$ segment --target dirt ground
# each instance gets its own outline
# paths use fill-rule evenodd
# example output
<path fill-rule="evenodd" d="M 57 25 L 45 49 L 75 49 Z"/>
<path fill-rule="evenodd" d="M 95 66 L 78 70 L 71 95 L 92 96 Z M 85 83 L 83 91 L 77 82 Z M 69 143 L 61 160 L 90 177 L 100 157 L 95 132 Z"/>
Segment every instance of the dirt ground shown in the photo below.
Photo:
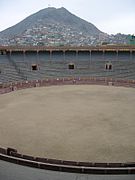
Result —
<path fill-rule="evenodd" d="M 43 157 L 54 158 L 68 160 L 86 161 L 107 162 L 116 162 L 135 161 L 135 89 L 131 88 L 90 85 L 67 85 L 63 86 L 58 86 L 35 88 L 17 91 L 9 94 L 0 95 L 0 146 L 7 147 L 17 148 L 20 153 Z"/>

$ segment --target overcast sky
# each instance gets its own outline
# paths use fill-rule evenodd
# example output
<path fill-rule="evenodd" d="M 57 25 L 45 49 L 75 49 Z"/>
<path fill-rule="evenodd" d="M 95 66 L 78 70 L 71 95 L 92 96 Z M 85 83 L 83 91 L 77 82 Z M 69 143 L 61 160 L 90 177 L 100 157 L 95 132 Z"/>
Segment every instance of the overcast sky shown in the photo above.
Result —
<path fill-rule="evenodd" d="M 48 7 L 49 6 L 58 8 L 60 7 L 64 7 L 71 12 L 76 15 L 92 23 L 97 26 L 100 30 L 109 34 L 123 33 L 126 34 L 135 34 L 135 0 L 0 0 L 0 31 L 1 31 L 19 22 L 28 16 L 40 10 Z"/>

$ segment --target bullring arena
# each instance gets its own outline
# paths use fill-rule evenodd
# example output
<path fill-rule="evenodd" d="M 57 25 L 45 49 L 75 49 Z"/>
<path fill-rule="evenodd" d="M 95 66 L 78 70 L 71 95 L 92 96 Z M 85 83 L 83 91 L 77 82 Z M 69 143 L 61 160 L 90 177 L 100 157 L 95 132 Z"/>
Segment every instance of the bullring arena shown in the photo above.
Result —
<path fill-rule="evenodd" d="M 135 120 L 134 122 L 135 113 L 134 109 L 135 105 L 135 83 L 134 78 L 127 78 L 130 76 L 125 77 L 113 78 L 114 68 L 113 61 L 111 62 L 104 61 L 105 65 L 105 69 L 103 73 L 105 77 L 100 76 L 94 77 L 88 77 L 81 75 L 81 77 L 73 77 L 74 71 L 78 63 L 69 61 L 70 62 L 66 62 L 70 71 L 70 66 L 72 72 L 69 73 L 70 77 L 47 77 L 43 79 L 26 79 L 14 81 L 2 82 L 0 86 L 0 124 L 1 122 L 0 131 L 0 159 L 10 162 L 22 165 L 44 169 L 67 172 L 98 174 L 135 174 Z M 109 68 L 106 73 L 106 66 L 109 66 Z M 21 73 L 22 69 L 20 69 L 20 76 L 23 77 Z M 132 70 L 132 75 L 129 77 L 134 77 Z M 16 67 L 17 64 L 11 63 Z M 106 76 L 111 73 L 110 77 Z M 116 60 L 114 60 L 116 65 Z M 130 60 L 133 64 L 134 62 Z"/>
<path fill-rule="evenodd" d="M 81 161 L 106 162 L 128 162 L 135 161 L 134 151 L 135 149 L 135 143 L 134 139 L 135 135 L 135 120 L 134 122 L 135 113 L 134 109 L 135 105 L 135 90 L 131 88 L 118 87 L 93 85 L 67 85 L 63 86 L 55 86 L 35 88 L 17 91 L 0 96 L 0 103 L 1 101 L 0 110 L 1 108 L 0 115 L 1 119 L 0 124 L 0 144 L 4 147 L 13 147 L 23 154 L 27 154 L 35 156 L 48 157 L 48 158 Z"/>

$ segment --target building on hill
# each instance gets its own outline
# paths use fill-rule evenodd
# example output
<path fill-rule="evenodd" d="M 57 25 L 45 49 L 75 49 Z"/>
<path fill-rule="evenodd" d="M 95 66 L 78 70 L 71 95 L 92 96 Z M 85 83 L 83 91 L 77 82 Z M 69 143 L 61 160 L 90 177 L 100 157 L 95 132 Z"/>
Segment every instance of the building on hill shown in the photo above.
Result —
<path fill-rule="evenodd" d="M 129 44 L 131 45 L 135 45 L 135 36 L 133 35 L 129 35 L 128 40 L 129 38 Z"/>

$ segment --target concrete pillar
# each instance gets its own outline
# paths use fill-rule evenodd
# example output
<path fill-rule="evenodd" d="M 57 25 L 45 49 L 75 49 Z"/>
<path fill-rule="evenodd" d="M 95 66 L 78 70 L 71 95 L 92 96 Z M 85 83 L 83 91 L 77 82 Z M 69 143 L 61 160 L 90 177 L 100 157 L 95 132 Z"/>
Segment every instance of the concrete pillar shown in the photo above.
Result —
<path fill-rule="evenodd" d="M 50 50 L 50 55 L 49 60 L 50 58 L 50 64 L 52 61 L 52 50 Z"/>
<path fill-rule="evenodd" d="M 89 61 L 88 68 L 90 68 L 91 62 L 92 61 L 92 57 L 91 50 L 89 52 Z"/>
<path fill-rule="evenodd" d="M 76 64 L 75 62 L 76 66 L 75 66 L 77 69 L 78 63 L 77 65 L 78 61 L 78 50 L 76 50 L 76 60 L 75 58 Z"/>
<path fill-rule="evenodd" d="M 65 50 L 63 50 L 63 59 L 65 62 Z"/>
<path fill-rule="evenodd" d="M 120 51 L 116 50 L 116 60 L 118 61 L 119 52 Z"/>
<path fill-rule="evenodd" d="M 26 60 L 26 52 L 27 51 L 23 50 L 23 60 L 28 69 L 32 69 L 31 68 L 30 62 L 29 64 Z"/>
<path fill-rule="evenodd" d="M 103 61 L 105 61 L 105 50 L 103 50 L 103 54 L 102 55 L 103 57 Z"/>
<path fill-rule="evenodd" d="M 92 50 L 90 50 L 90 60 L 92 63 Z"/>
<path fill-rule="evenodd" d="M 36 59 L 38 65 L 39 63 L 39 51 L 37 49 Z"/>
<path fill-rule="evenodd" d="M 10 49 L 9 58 L 11 58 L 12 53 L 12 49 L 11 51 Z"/>
<path fill-rule="evenodd" d="M 25 63 L 25 58 L 26 60 L 25 55 L 25 51 L 23 51 L 23 59 Z"/>
<path fill-rule="evenodd" d="M 130 50 L 130 60 L 132 61 L 133 60 L 132 57 L 132 50 Z"/>

